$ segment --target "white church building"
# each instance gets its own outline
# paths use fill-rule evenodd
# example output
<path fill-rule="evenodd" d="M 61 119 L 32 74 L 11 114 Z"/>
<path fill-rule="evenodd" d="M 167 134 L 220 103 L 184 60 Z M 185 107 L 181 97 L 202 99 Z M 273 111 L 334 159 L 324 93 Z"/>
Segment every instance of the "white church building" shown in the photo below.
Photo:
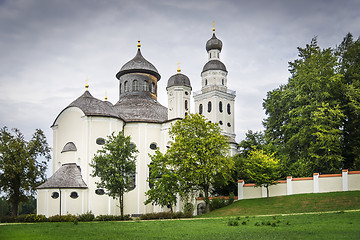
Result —
<path fill-rule="evenodd" d="M 116 76 L 119 82 L 119 101 L 115 104 L 95 98 L 91 94 L 87 85 L 84 93 L 61 111 L 52 124 L 53 134 L 53 175 L 44 183 L 37 188 L 37 214 L 42 214 L 48 217 L 53 215 L 80 214 L 91 211 L 94 215 L 120 215 L 118 200 L 108 196 L 105 189 L 98 189 L 96 183 L 97 179 L 90 176 L 92 170 L 89 164 L 94 156 L 104 143 L 107 136 L 115 132 L 123 131 L 126 136 L 131 136 L 131 140 L 139 151 L 136 161 L 136 172 L 134 189 L 124 195 L 124 214 L 129 214 L 133 216 L 166 210 L 150 204 L 144 205 L 146 199 L 145 192 L 150 189 L 147 180 L 149 174 L 150 154 L 154 154 L 157 147 L 164 154 L 171 141 L 168 132 L 172 124 L 190 112 L 190 102 L 192 93 L 191 80 L 178 69 L 178 73 L 170 77 L 167 83 L 168 109 L 157 101 L 158 83 L 161 77 L 155 66 L 145 59 L 141 54 L 139 41 L 136 56 L 131 60 L 124 64 Z M 195 105 L 195 112 L 202 114 L 210 121 L 219 124 L 223 134 L 229 138 L 231 149 L 231 155 L 236 154 L 236 147 L 234 125 L 234 104 L 236 93 L 228 89 L 227 69 L 220 59 L 220 53 L 222 49 L 222 42 L 216 37 L 214 27 L 212 37 L 206 42 L 206 49 L 208 53 L 208 59 L 201 72 L 202 90 L 193 93 Z M 174 210 L 178 211 L 182 210 L 180 201 Z"/>

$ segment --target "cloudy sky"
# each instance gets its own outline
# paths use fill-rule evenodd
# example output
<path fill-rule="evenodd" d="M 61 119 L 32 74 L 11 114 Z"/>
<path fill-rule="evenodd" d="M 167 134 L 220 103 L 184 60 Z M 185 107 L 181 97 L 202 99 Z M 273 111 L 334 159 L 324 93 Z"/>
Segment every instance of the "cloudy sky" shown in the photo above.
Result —
<path fill-rule="evenodd" d="M 143 56 L 155 65 L 161 75 L 158 97 L 161 103 L 167 107 L 166 83 L 170 76 L 176 73 L 177 62 L 181 63 L 182 73 L 190 77 L 194 92 L 200 90 L 200 73 L 207 60 L 205 44 L 212 34 L 212 22 L 216 20 L 216 36 L 223 41 L 223 50 L 220 57 L 228 69 L 228 87 L 237 92 L 236 103 L 236 127 L 237 140 L 241 141 L 248 130 L 262 130 L 262 121 L 265 117 L 262 104 L 267 92 L 288 81 L 288 62 L 297 58 L 297 47 L 304 47 L 316 35 L 321 48 L 333 47 L 339 44 L 347 33 L 351 31 L 356 39 L 360 34 L 360 0 L 282 0 L 254 0 L 250 1 L 222 0 L 197 1 L 193 0 L 142 0 L 0 0 L 0 126 L 18 127 L 29 139 L 37 127 L 44 130 L 52 146 L 51 125 L 60 111 L 84 92 L 85 78 L 89 79 L 90 91 L 94 97 L 104 99 L 106 90 L 110 101 L 115 104 L 118 99 L 118 80 L 114 77 L 120 67 L 135 56 L 137 40 L 141 40 Z"/>

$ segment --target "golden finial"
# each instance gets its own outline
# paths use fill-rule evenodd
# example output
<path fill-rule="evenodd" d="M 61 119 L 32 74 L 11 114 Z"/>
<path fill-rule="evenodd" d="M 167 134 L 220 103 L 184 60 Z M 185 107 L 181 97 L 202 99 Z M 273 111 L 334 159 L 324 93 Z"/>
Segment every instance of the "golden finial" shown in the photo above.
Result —
<path fill-rule="evenodd" d="M 213 32 L 215 35 L 215 22 L 214 20 L 212 24 L 213 26 Z"/>
<path fill-rule="evenodd" d="M 86 81 L 85 87 L 87 92 L 89 87 L 88 82 L 88 78 L 86 78 L 85 82 Z"/>
<path fill-rule="evenodd" d="M 178 67 L 177 72 L 180 73 L 181 71 L 180 66 L 180 62 L 177 63 Z"/>
<path fill-rule="evenodd" d="M 105 101 L 109 100 L 108 99 L 107 94 L 107 90 L 105 90 Z"/>
<path fill-rule="evenodd" d="M 138 40 L 138 43 L 137 46 L 139 50 L 141 46 L 140 41 L 141 40 Z"/>

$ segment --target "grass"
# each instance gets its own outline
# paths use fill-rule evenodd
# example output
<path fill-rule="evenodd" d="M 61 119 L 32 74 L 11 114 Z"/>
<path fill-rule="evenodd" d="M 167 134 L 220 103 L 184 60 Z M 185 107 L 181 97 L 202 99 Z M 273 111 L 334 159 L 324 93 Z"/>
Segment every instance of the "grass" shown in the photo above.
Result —
<path fill-rule="evenodd" d="M 346 192 L 296 195 L 263 199 L 242 200 L 224 208 L 216 210 L 201 217 L 215 217 L 217 218 L 203 219 L 199 218 L 182 220 L 154 221 L 108 222 L 101 222 L 57 223 L 16 224 L 0 225 L 0 240 L 22 239 L 31 240 L 52 239 L 56 240 L 89 239 L 197 239 L 216 239 L 346 239 L 360 239 L 360 190 L 352 192 Z M 338 211 L 334 213 L 319 213 L 295 215 L 279 215 L 304 212 L 321 212 L 323 211 Z M 359 209 L 351 212 L 343 210 Z M 273 216 L 258 216 L 273 214 Z"/>
<path fill-rule="evenodd" d="M 210 219 L 200 219 L 157 221 L 107 222 L 81 222 L 76 225 L 72 223 L 50 223 L 22 224 L 0 225 L 0 239 L 7 239 L 5 240 L 18 239 L 36 240 L 45 239 L 64 239 L 68 240 L 77 239 L 186 239 L 204 239 L 208 240 L 215 239 L 325 239 L 359 239 L 360 235 L 360 212 L 341 212 L 337 213 L 333 213 L 306 215 L 269 216 L 265 217 L 230 217 Z M 239 222 L 234 226 L 229 226 L 229 222 Z"/>
<path fill-rule="evenodd" d="M 212 217 L 235 216 L 245 216 L 262 215 L 281 214 L 300 213 L 315 212 L 336 211 L 358 209 L 360 209 L 360 191 L 350 191 L 346 192 L 319 193 L 313 194 L 302 194 L 286 196 L 244 200 L 238 201 L 226 207 L 215 210 L 207 214 L 200 216 L 203 217 Z"/>

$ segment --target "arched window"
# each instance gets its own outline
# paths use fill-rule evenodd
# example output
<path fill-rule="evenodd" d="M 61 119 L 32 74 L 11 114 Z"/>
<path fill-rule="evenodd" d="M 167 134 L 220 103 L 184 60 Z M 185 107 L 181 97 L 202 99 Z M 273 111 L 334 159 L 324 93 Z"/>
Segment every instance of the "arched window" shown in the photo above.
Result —
<path fill-rule="evenodd" d="M 119 91 L 121 95 L 122 92 L 122 84 L 120 82 Z"/>
<path fill-rule="evenodd" d="M 153 81 L 151 84 L 151 92 L 154 93 L 155 93 L 155 84 Z"/>
<path fill-rule="evenodd" d="M 124 92 L 128 92 L 129 90 L 128 82 L 126 80 L 124 83 Z"/>
<path fill-rule="evenodd" d="M 188 110 L 188 102 L 189 101 L 185 100 L 185 110 Z"/>
<path fill-rule="evenodd" d="M 223 112 L 223 106 L 221 100 L 219 103 L 219 111 L 222 112 Z"/>
<path fill-rule="evenodd" d="M 230 104 L 227 104 L 227 112 L 230 116 L 231 112 L 231 108 Z"/>
<path fill-rule="evenodd" d="M 142 91 L 148 91 L 148 83 L 145 79 L 143 82 L 142 89 Z"/>
<path fill-rule="evenodd" d="M 222 79 L 222 85 L 224 85 L 224 79 Z"/>
<path fill-rule="evenodd" d="M 205 81 L 205 87 L 208 83 L 208 82 L 206 78 Z"/>
<path fill-rule="evenodd" d="M 203 110 L 203 105 L 201 103 L 199 106 L 199 114 L 202 114 Z"/>
<path fill-rule="evenodd" d="M 228 121 L 227 126 L 230 127 L 231 127 L 231 125 Z"/>
<path fill-rule="evenodd" d="M 212 107 L 211 101 L 210 100 L 208 103 L 208 111 L 210 114 Z"/>
<path fill-rule="evenodd" d="M 139 89 L 138 81 L 137 80 L 133 80 L 132 85 L 132 89 L 133 93 L 134 91 L 138 91 Z"/>

